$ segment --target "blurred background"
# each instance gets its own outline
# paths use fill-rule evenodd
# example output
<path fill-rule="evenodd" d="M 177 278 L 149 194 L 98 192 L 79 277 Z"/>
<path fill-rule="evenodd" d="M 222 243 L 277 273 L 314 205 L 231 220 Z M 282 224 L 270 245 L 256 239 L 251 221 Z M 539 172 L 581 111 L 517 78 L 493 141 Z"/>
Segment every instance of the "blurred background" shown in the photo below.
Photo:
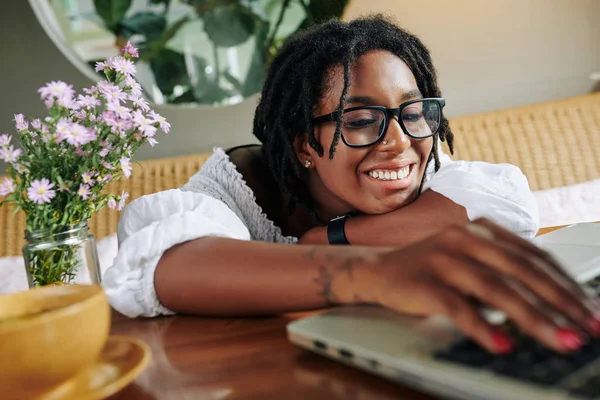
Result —
<path fill-rule="evenodd" d="M 342 11 L 342 18 L 348 20 L 366 13 L 380 12 L 388 14 L 423 40 L 431 51 L 444 96 L 447 100 L 446 115 L 452 117 L 542 102 L 590 93 L 597 89 L 600 70 L 600 0 L 419 0 L 349 0 Z M 22 0 L 5 5 L 0 17 L 0 85 L 3 94 L 0 100 L 0 133 L 14 133 L 13 114 L 22 113 L 28 118 L 42 116 L 45 110 L 36 90 L 49 80 L 63 80 L 73 84 L 77 90 L 92 84 L 95 72 L 86 65 L 115 52 L 116 33 L 136 39 L 156 20 L 139 18 L 166 13 L 169 23 L 156 29 L 167 29 L 178 21 L 189 18 L 190 8 L 205 5 L 211 1 L 132 1 L 124 15 L 97 13 L 101 1 L 55 0 L 28 1 Z M 137 155 L 139 160 L 205 152 L 216 146 L 226 147 L 255 141 L 251 134 L 251 125 L 260 79 L 251 79 L 249 70 L 260 28 L 258 21 L 270 21 L 273 27 L 283 3 L 289 3 L 277 42 L 307 21 L 299 0 L 262 1 L 270 9 L 251 15 L 257 22 L 216 14 L 211 16 L 213 25 L 227 24 L 226 37 L 210 32 L 209 21 L 205 17 L 202 25 L 188 23 L 176 34 L 181 38 L 170 43 L 169 54 L 203 47 L 184 60 L 187 80 L 192 70 L 212 72 L 215 62 L 226 63 L 231 77 L 215 95 L 197 92 L 190 98 L 177 82 L 166 88 L 154 72 L 173 66 L 147 63 L 151 67 L 139 67 L 141 80 L 145 70 L 147 81 L 145 91 L 154 102 L 160 104 L 156 109 L 172 123 L 172 134 L 154 148 L 142 148 Z M 44 3 L 36 12 L 51 10 L 52 18 L 40 17 L 48 28 L 62 33 L 62 37 L 50 38 L 29 4 Z M 211 40 L 231 41 L 218 55 Z M 244 83 L 244 77 L 255 84 L 237 91 Z M 205 77 L 192 76 L 199 88 Z M 68 44 L 62 51 L 55 44 L 61 41 Z M 244 29 L 253 30 L 251 37 L 244 36 Z M 272 51 L 278 43 L 272 43 Z"/>

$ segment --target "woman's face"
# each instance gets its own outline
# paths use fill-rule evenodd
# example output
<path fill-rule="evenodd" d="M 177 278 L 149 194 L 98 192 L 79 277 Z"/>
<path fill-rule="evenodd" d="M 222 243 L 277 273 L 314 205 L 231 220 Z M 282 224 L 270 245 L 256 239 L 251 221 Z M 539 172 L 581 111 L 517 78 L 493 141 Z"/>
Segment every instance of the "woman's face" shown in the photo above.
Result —
<path fill-rule="evenodd" d="M 382 140 L 371 146 L 360 148 L 350 148 L 340 140 L 336 147 L 333 159 L 329 159 L 329 152 L 336 127 L 335 121 L 319 124 L 315 127 L 315 136 L 325 150 L 322 158 L 308 145 L 307 135 L 300 136 L 295 143 L 296 152 L 302 165 L 310 161 L 308 185 L 317 207 L 316 211 L 323 218 L 329 219 L 353 210 L 368 214 L 378 214 L 388 212 L 408 204 L 416 198 L 433 143 L 433 138 L 412 139 L 403 132 L 396 118 L 392 118 Z M 346 108 L 373 105 L 394 108 L 407 101 L 422 98 L 413 74 L 404 61 L 388 51 L 372 51 L 360 57 L 352 70 Z M 331 70 L 328 79 L 329 88 L 314 111 L 314 117 L 331 113 L 336 110 L 343 87 L 343 69 L 340 65 Z M 397 178 L 408 173 L 407 177 L 393 179 L 395 170 Z"/>

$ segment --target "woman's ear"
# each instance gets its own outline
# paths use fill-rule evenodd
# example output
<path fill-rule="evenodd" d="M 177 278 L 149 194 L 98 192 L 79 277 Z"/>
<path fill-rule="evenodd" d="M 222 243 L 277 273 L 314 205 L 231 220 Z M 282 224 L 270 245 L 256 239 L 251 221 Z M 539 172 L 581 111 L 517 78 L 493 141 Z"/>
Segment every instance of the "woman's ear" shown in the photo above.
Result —
<path fill-rule="evenodd" d="M 308 134 L 302 134 L 296 136 L 293 142 L 294 151 L 301 165 L 309 169 L 314 163 L 312 158 L 314 153 L 308 142 Z"/>

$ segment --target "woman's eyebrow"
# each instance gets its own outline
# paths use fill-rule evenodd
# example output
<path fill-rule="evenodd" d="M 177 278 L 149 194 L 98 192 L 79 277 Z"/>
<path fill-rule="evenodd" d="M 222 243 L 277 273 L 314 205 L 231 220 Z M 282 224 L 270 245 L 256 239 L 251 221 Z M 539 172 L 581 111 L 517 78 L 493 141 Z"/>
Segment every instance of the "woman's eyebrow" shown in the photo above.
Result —
<path fill-rule="evenodd" d="M 413 89 L 403 94 L 402 99 L 402 101 L 405 101 L 419 99 L 423 97 L 421 93 L 418 89 Z"/>
<path fill-rule="evenodd" d="M 360 95 L 356 96 L 351 96 L 347 98 L 346 103 L 347 104 L 374 105 L 378 104 L 376 100 L 372 97 L 364 95 Z M 404 93 L 401 98 L 402 102 L 409 100 L 419 99 L 423 97 L 421 93 L 418 89 L 414 89 Z"/>
<path fill-rule="evenodd" d="M 372 97 L 368 96 L 351 96 L 347 98 L 346 103 L 347 104 L 355 104 L 370 105 L 374 105 L 377 103 L 376 102 Z"/>

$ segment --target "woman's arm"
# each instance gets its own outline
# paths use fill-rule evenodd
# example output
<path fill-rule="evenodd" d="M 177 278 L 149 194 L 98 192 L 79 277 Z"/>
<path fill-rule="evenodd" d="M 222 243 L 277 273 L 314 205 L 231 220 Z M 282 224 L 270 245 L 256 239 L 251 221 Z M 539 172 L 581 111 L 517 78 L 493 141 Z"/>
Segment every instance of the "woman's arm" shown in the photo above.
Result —
<path fill-rule="evenodd" d="M 510 340 L 502 331 L 490 324 L 480 315 L 472 298 L 504 312 L 523 330 L 557 351 L 569 351 L 580 347 L 583 336 L 574 328 L 557 325 L 552 318 L 553 313 L 565 314 L 580 329 L 597 335 L 600 321 L 595 320 L 583 294 L 561 273 L 549 273 L 549 269 L 559 270 L 542 252 L 531 244 L 486 221 L 481 221 L 471 225 L 455 226 L 414 245 L 403 248 L 286 245 L 207 237 L 186 242 L 167 251 L 161 259 L 156 270 L 154 283 L 158 298 L 165 307 L 176 312 L 216 316 L 247 316 L 309 310 L 337 304 L 374 303 L 410 315 L 445 315 L 467 334 L 493 352 L 505 352 L 511 349 Z M 547 315 L 545 310 L 548 305 L 553 309 Z"/>
<path fill-rule="evenodd" d="M 330 246 L 308 246 L 288 245 L 210 237 L 205 237 L 178 245 L 165 252 L 158 264 L 155 274 L 155 287 L 158 299 L 165 307 L 175 312 L 215 316 L 243 316 L 272 314 L 310 310 L 341 303 L 351 303 L 359 298 L 354 295 L 359 293 L 358 284 L 374 287 L 373 276 L 368 266 L 374 264 L 377 252 L 366 252 L 358 246 L 349 250 Z M 361 302 L 374 302 L 374 298 L 360 297 Z"/>
<path fill-rule="evenodd" d="M 420 195 L 417 200 L 407 206 L 385 214 L 356 216 L 346 220 L 345 233 L 348 240 L 352 245 L 387 246 L 406 246 L 426 238 L 454 224 L 469 222 L 466 209 L 440 194 L 429 190 Z M 310 230 L 299 240 L 301 244 L 328 244 L 327 227 L 319 227 Z"/>
<path fill-rule="evenodd" d="M 437 173 L 433 174 L 423 187 L 424 191 L 414 202 L 404 207 L 385 214 L 360 216 L 347 219 L 345 226 L 345 234 L 351 244 L 358 245 L 384 246 L 388 245 L 403 246 L 419 241 L 453 224 L 481 218 L 487 218 L 524 238 L 530 239 L 534 237 L 539 227 L 539 218 L 536 201 L 529 188 L 527 179 L 517 167 L 506 164 L 492 164 L 481 162 L 454 161 L 445 163 Z M 327 244 L 326 228 L 315 228 L 301 238 L 300 243 L 307 244 Z"/>

